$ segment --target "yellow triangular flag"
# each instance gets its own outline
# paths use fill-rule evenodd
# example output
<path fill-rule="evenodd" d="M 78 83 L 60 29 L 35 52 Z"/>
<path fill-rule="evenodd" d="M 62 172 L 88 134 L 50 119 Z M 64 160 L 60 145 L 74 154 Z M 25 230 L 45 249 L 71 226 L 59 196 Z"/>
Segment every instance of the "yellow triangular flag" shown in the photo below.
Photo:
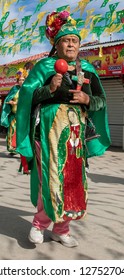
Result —
<path fill-rule="evenodd" d="M 80 31 L 80 33 L 81 39 L 84 40 L 87 36 L 89 32 L 90 31 L 84 28 Z"/>
<path fill-rule="evenodd" d="M 17 9 L 21 12 L 22 11 L 23 11 L 26 6 L 22 6 Z"/>
<path fill-rule="evenodd" d="M 37 18 L 40 22 L 42 20 L 44 16 L 47 12 L 46 11 L 44 12 L 40 12 L 37 16 Z"/>

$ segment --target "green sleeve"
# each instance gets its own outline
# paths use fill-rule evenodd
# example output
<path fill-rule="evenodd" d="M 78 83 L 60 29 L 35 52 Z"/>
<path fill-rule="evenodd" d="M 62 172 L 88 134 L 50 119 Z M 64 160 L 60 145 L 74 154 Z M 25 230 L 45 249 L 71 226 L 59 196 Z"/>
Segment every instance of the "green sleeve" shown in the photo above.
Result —
<path fill-rule="evenodd" d="M 102 86 L 100 79 L 93 73 L 92 72 L 91 85 L 91 90 L 92 94 L 90 96 L 90 102 L 88 110 L 91 111 L 97 111 L 104 108 L 106 105 L 106 99 L 103 87 Z"/>
<path fill-rule="evenodd" d="M 50 90 L 49 85 L 45 85 L 47 86 L 40 87 L 35 90 L 33 94 L 33 97 L 32 102 L 33 106 L 36 106 L 43 101 L 48 99 L 52 97 L 54 95 L 50 93 Z"/>

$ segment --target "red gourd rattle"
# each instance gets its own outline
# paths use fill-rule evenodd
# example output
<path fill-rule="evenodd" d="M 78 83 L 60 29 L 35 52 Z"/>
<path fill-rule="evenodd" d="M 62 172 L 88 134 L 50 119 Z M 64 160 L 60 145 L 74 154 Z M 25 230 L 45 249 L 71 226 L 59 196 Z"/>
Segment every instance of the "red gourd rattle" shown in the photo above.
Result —
<path fill-rule="evenodd" d="M 67 71 L 68 70 L 68 66 L 67 62 L 63 59 L 59 59 L 55 62 L 54 67 L 55 71 L 60 74 L 64 75 Z"/>

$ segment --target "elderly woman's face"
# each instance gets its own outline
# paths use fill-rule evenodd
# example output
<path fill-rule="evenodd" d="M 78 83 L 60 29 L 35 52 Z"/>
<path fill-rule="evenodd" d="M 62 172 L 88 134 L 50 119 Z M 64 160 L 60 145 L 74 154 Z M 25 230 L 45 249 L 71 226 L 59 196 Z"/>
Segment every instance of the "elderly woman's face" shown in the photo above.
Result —
<path fill-rule="evenodd" d="M 67 61 L 74 61 L 77 57 L 79 51 L 80 43 L 79 38 L 77 36 L 73 35 L 65 35 L 67 36 L 63 36 L 59 41 L 56 46 L 58 56 L 61 58 L 66 60 Z"/>
<path fill-rule="evenodd" d="M 18 83 L 21 87 L 24 82 L 25 78 L 21 76 L 18 81 Z"/>

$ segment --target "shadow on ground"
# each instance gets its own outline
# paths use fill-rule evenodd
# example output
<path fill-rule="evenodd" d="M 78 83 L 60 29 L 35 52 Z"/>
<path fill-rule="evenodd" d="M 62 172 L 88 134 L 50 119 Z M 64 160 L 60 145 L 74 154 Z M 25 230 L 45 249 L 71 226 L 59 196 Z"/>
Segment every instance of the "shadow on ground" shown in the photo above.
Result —
<path fill-rule="evenodd" d="M 104 183 L 109 184 L 107 183 L 114 184 L 120 184 L 124 185 L 124 178 L 117 177 L 113 176 L 103 175 L 99 174 L 89 173 L 88 176 L 92 182 L 99 183 Z"/>

